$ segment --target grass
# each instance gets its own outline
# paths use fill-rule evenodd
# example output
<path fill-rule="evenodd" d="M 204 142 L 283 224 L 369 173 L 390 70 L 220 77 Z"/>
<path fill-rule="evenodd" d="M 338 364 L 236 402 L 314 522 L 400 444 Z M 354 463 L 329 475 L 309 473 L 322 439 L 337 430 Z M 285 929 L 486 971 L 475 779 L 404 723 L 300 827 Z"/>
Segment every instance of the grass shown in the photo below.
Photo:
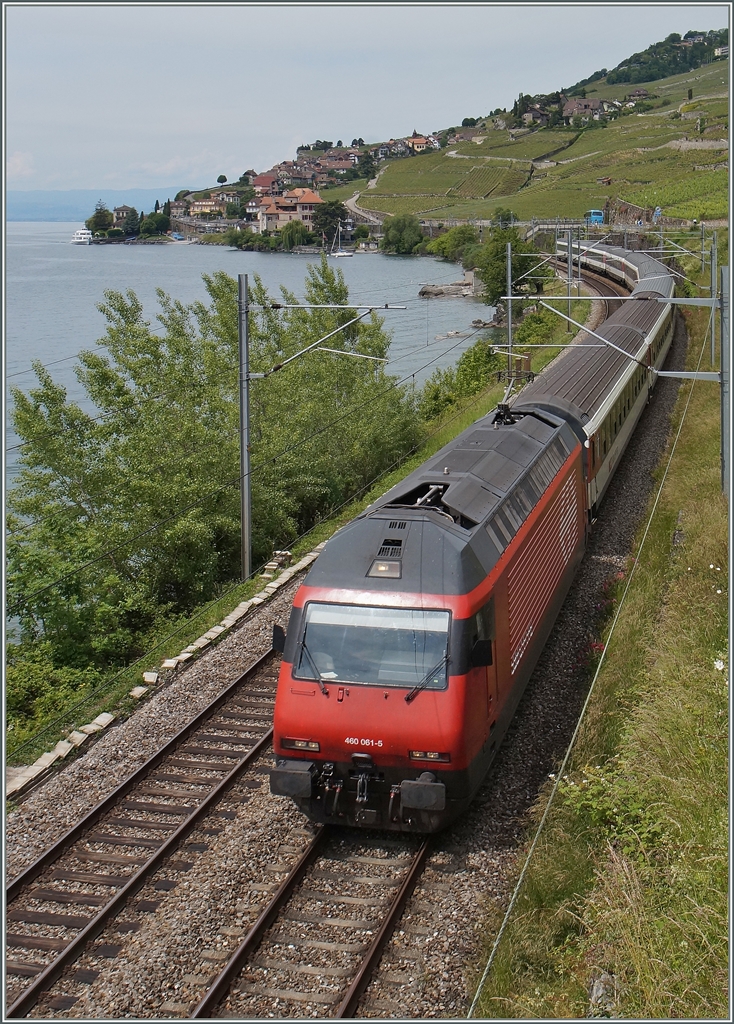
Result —
<path fill-rule="evenodd" d="M 355 191 L 360 191 L 366 188 L 368 182 L 367 178 L 358 178 L 340 185 L 319 188 L 319 194 L 324 201 L 329 202 L 335 201 L 342 202 L 352 197 Z"/>
<path fill-rule="evenodd" d="M 575 1018 L 589 1015 L 589 983 L 605 972 L 616 980 L 616 1002 L 597 1014 L 641 1019 L 726 1018 L 728 1009 L 727 890 L 728 857 L 727 786 L 727 679 L 716 660 L 727 661 L 727 505 L 719 487 L 719 390 L 712 384 L 683 382 L 674 416 L 673 437 L 691 399 L 671 466 L 613 636 L 580 734 L 483 994 L 478 1015 L 493 1018 Z M 694 370 L 705 342 L 706 310 L 685 313 L 691 339 L 688 367 Z M 488 936 L 494 937 L 502 913 L 497 907 L 488 923 Z M 622 595 L 622 580 L 609 594 L 610 611 Z M 548 794 L 538 800 L 536 821 Z"/>

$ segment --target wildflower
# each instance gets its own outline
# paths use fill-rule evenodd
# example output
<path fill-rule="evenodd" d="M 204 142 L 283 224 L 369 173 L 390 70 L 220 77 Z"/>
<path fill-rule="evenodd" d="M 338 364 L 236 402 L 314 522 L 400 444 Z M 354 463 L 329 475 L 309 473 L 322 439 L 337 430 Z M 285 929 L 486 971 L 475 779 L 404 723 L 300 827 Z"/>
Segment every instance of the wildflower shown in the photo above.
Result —
<path fill-rule="evenodd" d="M 710 569 L 714 569 L 714 566 L 712 562 L 710 565 Z"/>
<path fill-rule="evenodd" d="M 716 659 L 714 663 L 715 669 L 719 671 L 723 671 L 725 665 L 724 661 L 720 659 Z"/>
<path fill-rule="evenodd" d="M 721 595 L 722 591 L 721 589 L 717 589 L 716 593 Z"/>

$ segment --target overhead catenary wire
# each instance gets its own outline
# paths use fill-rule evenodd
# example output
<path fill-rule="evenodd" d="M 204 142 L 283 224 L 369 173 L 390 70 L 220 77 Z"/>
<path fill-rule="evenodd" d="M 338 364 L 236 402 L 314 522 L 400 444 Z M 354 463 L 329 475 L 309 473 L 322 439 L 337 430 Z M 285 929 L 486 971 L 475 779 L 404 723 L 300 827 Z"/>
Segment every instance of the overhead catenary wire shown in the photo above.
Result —
<path fill-rule="evenodd" d="M 104 551 L 49 583 L 23 596 L 22 603 L 27 604 L 48 591 L 139 540 L 156 532 L 168 523 L 176 519 L 231 487 L 240 485 L 242 475 L 238 474 L 184 507 L 158 521 L 131 537 Z M 307 437 L 286 448 L 276 455 L 267 457 L 250 471 L 252 475 L 256 472 L 299 449 L 348 417 L 366 406 L 372 404 L 396 388 L 407 382 L 414 374 L 410 373 L 401 379 L 393 382 L 384 390 L 355 406 L 349 408 L 337 418 L 324 425 Z M 426 368 L 442 355 L 452 351 L 466 339 L 462 338 L 446 352 L 434 357 L 416 372 Z"/>
<path fill-rule="evenodd" d="M 126 672 L 147 661 L 177 635 L 190 627 L 192 622 L 203 617 L 211 607 L 217 604 L 248 581 L 237 580 L 221 594 L 196 611 L 192 617 L 178 627 L 129 665 L 117 672 L 103 687 L 70 707 L 64 715 L 58 717 L 12 750 L 14 757 L 37 742 L 41 736 L 55 729 L 72 718 L 74 713 L 91 702 L 99 701 L 103 692 L 109 690 Z M 412 456 L 427 442 L 478 403 L 486 392 L 482 392 L 428 434 L 419 444 L 415 445 L 389 466 L 383 470 L 328 513 L 310 528 L 288 542 L 293 546 L 322 526 L 379 481 Z M 264 563 L 250 573 L 250 579 L 257 575 L 264 566 Z"/>
<path fill-rule="evenodd" d="M 472 1019 L 493 964 L 502 938 L 506 930 L 533 857 L 570 758 L 571 754 L 590 703 L 598 679 L 606 659 L 608 648 L 625 604 L 630 587 L 640 562 L 640 557 L 650 530 L 685 422 L 693 393 L 693 380 L 679 425 L 659 487 L 638 548 L 632 562 L 632 567 L 612 622 L 593 678 L 560 767 L 555 775 L 553 785 L 506 910 L 470 1006 L 466 1019 Z M 701 364 L 706 345 L 707 330 L 698 360 L 697 371 Z"/>
<path fill-rule="evenodd" d="M 6 536 L 10 537 L 24 533 L 36 526 L 40 526 L 74 510 L 75 505 L 66 505 L 42 517 L 23 523 L 13 530 L 6 531 Z M 233 430 L 213 440 L 178 453 L 179 457 L 186 457 L 220 444 L 224 440 L 237 435 L 239 430 Z M 445 338 L 437 338 L 425 346 L 421 345 L 386 362 L 385 368 L 393 363 L 397 363 L 417 352 L 424 352 L 427 348 L 446 340 Z M 25 446 L 37 440 L 62 434 L 64 431 L 50 431 L 45 434 L 38 435 L 18 445 L 5 450 L 9 452 Z M 457 344 L 444 352 L 440 353 L 430 362 L 406 375 L 400 383 L 405 383 L 410 376 L 414 377 L 416 372 L 420 372 L 437 359 L 453 350 Z M 158 395 L 148 396 L 139 403 L 133 405 L 130 409 L 137 409 L 145 402 L 163 397 L 174 392 L 163 392 Z M 96 417 L 90 417 L 88 421 L 97 422 L 111 415 L 104 413 Z M 320 350 L 337 354 L 348 350 L 334 350 L 318 347 L 315 351 Z M 481 328 L 477 328 L 458 342 L 471 339 Z M 382 361 L 379 357 L 363 356 L 364 358 L 376 361 Z M 211 382 L 203 381 L 199 383 L 203 386 Z M 165 465 L 170 465 L 170 460 L 166 459 Z M 348 352 L 348 354 L 357 355 L 362 354 Z M 155 464 L 148 468 L 156 469 Z M 85 510 L 85 514 L 90 514 Z"/>

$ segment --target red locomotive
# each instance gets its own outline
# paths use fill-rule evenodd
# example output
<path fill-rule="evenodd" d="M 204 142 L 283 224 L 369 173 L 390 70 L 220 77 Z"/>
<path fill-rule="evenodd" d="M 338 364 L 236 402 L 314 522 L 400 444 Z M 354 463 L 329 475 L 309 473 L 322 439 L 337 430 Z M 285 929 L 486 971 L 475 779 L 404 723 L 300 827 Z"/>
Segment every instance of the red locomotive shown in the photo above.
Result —
<path fill-rule="evenodd" d="M 296 594 L 286 637 L 276 629 L 276 645 L 284 648 L 274 717 L 275 766 L 271 773 L 271 793 L 290 796 L 313 821 L 431 833 L 445 826 L 468 806 L 494 758 L 581 560 L 596 507 L 645 404 L 672 338 L 672 305 L 656 300 L 672 296 L 672 278 L 659 261 L 600 245 L 582 255 L 584 260 L 628 281 L 633 295 L 596 331 L 616 346 L 600 349 L 594 337 L 571 348 L 508 405 L 479 420 L 330 539 Z"/>

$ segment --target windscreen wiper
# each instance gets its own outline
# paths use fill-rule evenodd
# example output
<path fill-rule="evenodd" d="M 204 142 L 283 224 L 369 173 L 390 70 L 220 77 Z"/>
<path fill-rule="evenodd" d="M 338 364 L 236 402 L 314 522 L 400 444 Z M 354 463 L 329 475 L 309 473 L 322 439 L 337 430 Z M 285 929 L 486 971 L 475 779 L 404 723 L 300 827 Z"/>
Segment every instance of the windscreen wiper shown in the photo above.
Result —
<path fill-rule="evenodd" d="M 315 675 L 316 680 L 319 684 L 322 694 L 328 697 L 328 691 L 323 681 L 321 674 L 317 668 L 304 639 L 301 644 L 303 652 L 306 656 Z"/>
<path fill-rule="evenodd" d="M 405 701 L 409 703 L 425 688 L 431 680 L 431 677 L 444 665 L 448 663 L 448 655 L 446 652 L 437 664 L 431 668 L 427 674 L 423 678 L 405 697 Z"/>

